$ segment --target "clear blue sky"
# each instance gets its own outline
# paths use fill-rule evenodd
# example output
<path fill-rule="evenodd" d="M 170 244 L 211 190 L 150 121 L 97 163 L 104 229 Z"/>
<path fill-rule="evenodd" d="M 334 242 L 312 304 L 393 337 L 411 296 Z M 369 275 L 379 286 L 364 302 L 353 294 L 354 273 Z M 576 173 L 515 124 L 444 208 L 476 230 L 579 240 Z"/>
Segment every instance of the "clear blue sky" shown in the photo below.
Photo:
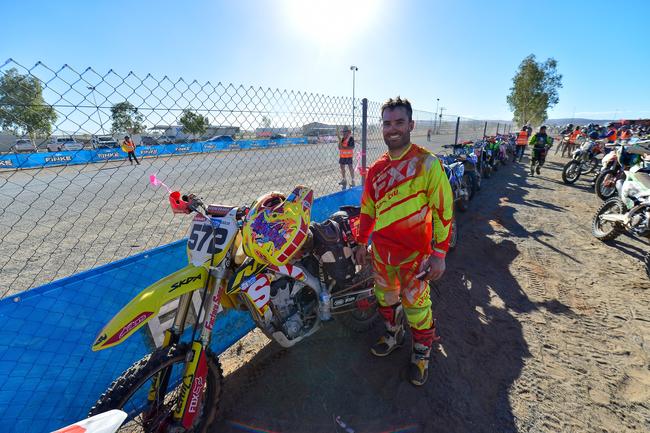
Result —
<path fill-rule="evenodd" d="M 67 64 L 80 71 L 89 66 L 102 73 L 112 68 L 122 76 L 132 70 L 141 76 L 170 77 L 304 91 L 336 96 L 352 96 L 352 64 L 357 65 L 356 96 L 379 101 L 398 94 L 410 98 L 417 109 L 434 111 L 437 97 L 447 112 L 476 118 L 511 119 L 505 99 L 518 65 L 527 54 L 535 54 L 540 61 L 554 56 L 564 80 L 559 104 L 549 112 L 551 118 L 570 117 L 650 117 L 650 7 L 647 1 L 532 1 L 427 0 L 242 0 L 130 1 L 120 0 L 68 1 L 4 0 L 0 6 L 3 38 L 0 47 L 0 64 L 9 57 L 28 67 L 40 60 L 53 69 Z"/>

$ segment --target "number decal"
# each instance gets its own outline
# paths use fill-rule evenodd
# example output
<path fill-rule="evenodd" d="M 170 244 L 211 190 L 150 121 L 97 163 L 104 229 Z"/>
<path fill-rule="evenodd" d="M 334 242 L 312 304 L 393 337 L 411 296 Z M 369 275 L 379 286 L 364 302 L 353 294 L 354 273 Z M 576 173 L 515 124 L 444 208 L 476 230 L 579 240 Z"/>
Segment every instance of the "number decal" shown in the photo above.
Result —
<path fill-rule="evenodd" d="M 237 228 L 235 224 L 227 219 L 215 218 L 208 219 L 201 217 L 194 219 L 190 228 L 188 235 L 187 247 L 191 256 L 191 261 L 194 265 L 198 266 L 208 260 L 213 255 L 220 255 L 229 246 L 237 232 Z M 220 261 L 223 257 L 217 257 Z"/>

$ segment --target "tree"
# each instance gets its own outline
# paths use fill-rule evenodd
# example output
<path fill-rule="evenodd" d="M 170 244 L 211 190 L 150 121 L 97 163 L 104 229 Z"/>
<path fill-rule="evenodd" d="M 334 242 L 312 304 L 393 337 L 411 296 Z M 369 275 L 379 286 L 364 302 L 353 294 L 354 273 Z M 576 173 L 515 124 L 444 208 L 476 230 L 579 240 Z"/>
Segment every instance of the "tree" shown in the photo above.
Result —
<path fill-rule="evenodd" d="M 520 125 L 525 125 L 529 123 L 541 124 L 548 118 L 547 110 L 559 102 L 558 89 L 562 87 L 562 76 L 557 71 L 557 61 L 551 57 L 542 63 L 536 61 L 535 56 L 532 54 L 523 59 L 516 74 L 513 79 L 513 85 L 510 89 L 510 93 L 507 97 L 507 101 L 513 113 L 514 121 Z"/>
<path fill-rule="evenodd" d="M 40 81 L 32 76 L 19 74 L 16 68 L 11 68 L 0 79 L 0 127 L 10 130 L 17 135 L 28 134 L 33 141 L 38 133 L 47 136 L 51 135 L 52 127 L 58 116 L 52 106 L 45 103 L 42 94 L 42 86 Z"/>
<path fill-rule="evenodd" d="M 264 128 L 270 128 L 271 126 L 271 120 L 270 118 L 266 116 L 262 116 L 261 122 L 261 126 Z"/>
<path fill-rule="evenodd" d="M 182 129 L 184 133 L 195 135 L 195 136 L 204 134 L 209 126 L 209 121 L 207 117 L 193 112 L 187 109 L 182 112 L 183 113 L 179 121 L 183 128 Z"/>
<path fill-rule="evenodd" d="M 137 108 L 127 101 L 126 101 L 115 104 L 111 107 L 112 127 L 112 132 L 115 134 L 125 132 L 125 131 L 131 135 L 145 131 L 145 127 L 143 123 L 145 117 L 140 113 L 139 113 Z"/>

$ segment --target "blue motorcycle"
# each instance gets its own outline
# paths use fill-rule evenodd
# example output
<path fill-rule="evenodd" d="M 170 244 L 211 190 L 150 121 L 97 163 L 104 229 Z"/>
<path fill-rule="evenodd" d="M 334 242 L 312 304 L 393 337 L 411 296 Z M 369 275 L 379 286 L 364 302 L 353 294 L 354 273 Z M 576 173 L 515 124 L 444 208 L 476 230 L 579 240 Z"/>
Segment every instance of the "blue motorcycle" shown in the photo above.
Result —
<path fill-rule="evenodd" d="M 454 201 L 458 210 L 463 212 L 467 210 L 470 197 L 470 189 L 467 184 L 465 176 L 465 169 L 463 161 L 458 160 L 458 157 L 454 155 L 440 155 L 439 157 L 441 160 L 452 189 Z"/>

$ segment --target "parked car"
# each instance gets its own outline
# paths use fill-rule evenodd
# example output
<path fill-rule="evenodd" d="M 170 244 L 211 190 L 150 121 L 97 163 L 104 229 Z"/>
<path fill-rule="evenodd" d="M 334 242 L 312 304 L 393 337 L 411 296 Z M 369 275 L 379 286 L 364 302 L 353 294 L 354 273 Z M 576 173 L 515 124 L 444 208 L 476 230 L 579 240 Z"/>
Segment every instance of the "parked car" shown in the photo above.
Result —
<path fill-rule="evenodd" d="M 11 147 L 11 151 L 18 153 L 26 152 L 27 153 L 34 153 L 38 151 L 36 146 L 31 139 L 18 139 L 15 144 Z"/>
<path fill-rule="evenodd" d="M 149 136 L 142 136 L 140 140 L 140 145 L 144 146 L 148 146 L 157 145 L 160 143 L 156 140 L 156 138 Z"/>
<path fill-rule="evenodd" d="M 111 136 L 92 136 L 90 143 L 93 149 L 108 148 L 114 148 L 119 147 L 118 142 Z"/>
<path fill-rule="evenodd" d="M 47 145 L 47 149 L 49 152 L 66 151 L 77 151 L 83 149 L 83 144 L 77 141 L 71 137 L 54 137 Z"/>
<path fill-rule="evenodd" d="M 173 144 L 175 141 L 175 137 L 173 136 L 161 136 L 157 139 L 159 145 L 160 144 Z"/>
<path fill-rule="evenodd" d="M 210 142 L 226 142 L 230 143 L 235 141 L 234 140 L 232 136 L 226 135 L 217 135 L 205 141 Z"/>
<path fill-rule="evenodd" d="M 269 138 L 273 140 L 278 139 L 282 139 L 287 138 L 286 134 L 274 134 L 269 137 Z"/>

